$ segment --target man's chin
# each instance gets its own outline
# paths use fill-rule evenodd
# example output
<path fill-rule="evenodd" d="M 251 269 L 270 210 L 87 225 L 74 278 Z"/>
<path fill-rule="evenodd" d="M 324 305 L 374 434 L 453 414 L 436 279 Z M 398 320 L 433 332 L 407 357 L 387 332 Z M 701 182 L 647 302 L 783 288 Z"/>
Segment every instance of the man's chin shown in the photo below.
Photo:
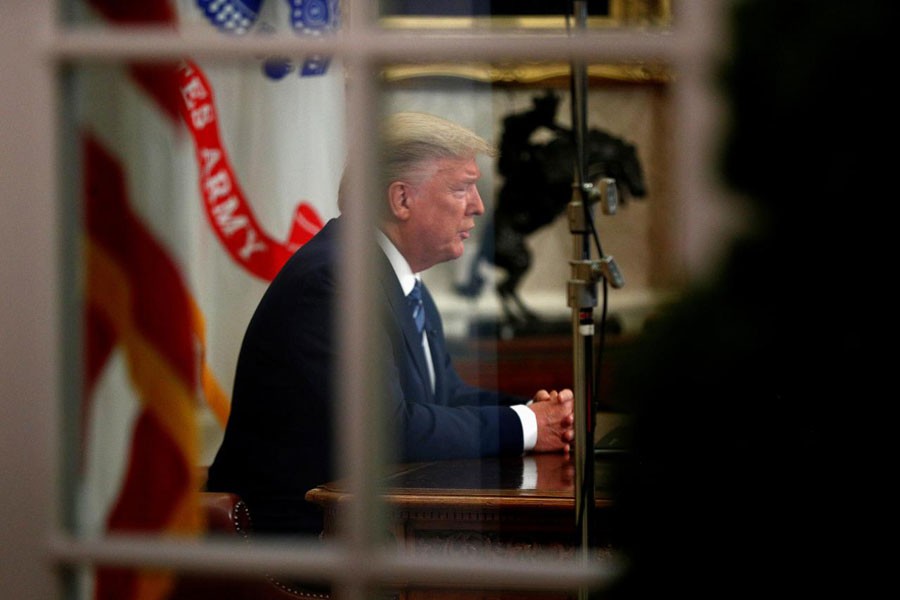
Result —
<path fill-rule="evenodd" d="M 460 258 L 464 253 L 464 247 L 461 243 L 459 246 L 454 248 L 448 252 L 446 256 L 438 262 L 449 262 Z"/>

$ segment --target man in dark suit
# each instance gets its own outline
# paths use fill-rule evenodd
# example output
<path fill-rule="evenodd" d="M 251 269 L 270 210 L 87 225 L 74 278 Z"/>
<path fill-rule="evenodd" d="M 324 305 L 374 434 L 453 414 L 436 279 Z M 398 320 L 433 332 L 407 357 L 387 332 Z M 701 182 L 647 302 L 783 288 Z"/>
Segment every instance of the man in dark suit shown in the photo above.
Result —
<path fill-rule="evenodd" d="M 384 164 L 381 220 L 373 231 L 381 265 L 377 297 L 372 299 L 382 318 L 379 359 L 386 370 L 389 421 L 396 429 L 394 456 L 402 462 L 569 450 L 573 435 L 573 395 L 571 390 L 537 392 L 531 400 L 468 386 L 456 374 L 445 344 L 440 314 L 418 274 L 438 263 L 458 258 L 484 206 L 475 184 L 480 176 L 476 156 L 495 153 L 491 145 L 470 131 L 443 119 L 420 113 L 401 113 L 391 116 L 384 128 Z M 319 534 L 323 515 L 303 498 L 308 489 L 335 478 L 332 448 L 334 435 L 332 402 L 336 389 L 331 375 L 337 360 L 334 314 L 339 287 L 336 274 L 342 226 L 355 212 L 340 198 L 341 216 L 332 220 L 288 261 L 268 288 L 248 326 L 239 356 L 231 412 L 222 444 L 209 471 L 208 490 L 238 492 L 249 505 L 256 531 Z M 421 305 L 409 302 L 420 293 Z"/>

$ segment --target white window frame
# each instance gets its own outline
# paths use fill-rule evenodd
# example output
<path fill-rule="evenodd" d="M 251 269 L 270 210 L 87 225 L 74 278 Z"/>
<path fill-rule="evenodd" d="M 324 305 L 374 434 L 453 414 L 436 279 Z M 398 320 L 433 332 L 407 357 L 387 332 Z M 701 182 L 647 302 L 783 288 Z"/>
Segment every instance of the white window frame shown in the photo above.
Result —
<path fill-rule="evenodd" d="M 60 181 L 62 149 L 59 77 L 62 67 L 91 61 L 177 58 L 186 55 L 233 59 L 323 52 L 341 57 L 352 80 L 347 92 L 350 160 L 360 166 L 350 183 L 350 196 L 360 196 L 373 170 L 374 109 L 378 103 L 377 66 L 413 56 L 428 61 L 505 59 L 610 62 L 621 60 L 664 61 L 674 69 L 674 177 L 679 219 L 671 224 L 685 270 L 692 277 L 704 273 L 716 246 L 724 239 L 722 213 L 714 210 L 723 194 L 710 174 L 720 106 L 710 86 L 709 77 L 722 49 L 723 3 L 715 0 L 685 0 L 675 5 L 674 26 L 664 33 L 641 31 L 578 31 L 557 37 L 506 31 L 469 33 L 461 44 L 458 35 L 415 35 L 376 27 L 372 1 L 343 0 L 353 18 L 335 39 L 310 40 L 286 34 L 261 38 L 196 35 L 188 39 L 157 28 L 138 32 L 63 30 L 53 0 L 35 0 L 4 3 L 0 33 L 3 52 L 0 188 L 2 215 L 0 241 L 2 301 L 0 456 L 4 486 L 0 507 L 4 516 L 0 572 L 5 594 L 18 598 L 62 598 L 61 574 L 70 567 L 99 565 L 154 566 L 219 573 L 277 573 L 298 576 L 327 574 L 348 598 L 364 598 L 367 586 L 393 580 L 420 582 L 461 579 L 474 584 L 553 589 L 563 580 L 573 586 L 602 585 L 611 574 L 581 561 L 524 564 L 511 560 L 427 559 L 377 550 L 371 524 L 377 515 L 371 447 L 375 442 L 369 410 L 378 403 L 354 401 L 365 396 L 377 377 L 368 367 L 366 344 L 348 343 L 350 330 L 355 341 L 372 339 L 366 292 L 372 287 L 367 251 L 346 252 L 347 295 L 344 343 L 346 382 L 341 395 L 341 423 L 348 459 L 343 466 L 360 501 L 353 503 L 339 543 L 326 551 L 314 546 L 261 544 L 237 553 L 229 543 L 187 545 L 158 538 L 120 537 L 91 540 L 73 537 L 62 525 L 61 453 L 70 445 L 64 433 L 63 397 L 78 380 L 67 366 L 75 349 L 65 347 L 61 329 L 65 321 L 80 318 L 66 294 L 63 252 L 77 241 L 66 238 Z M 352 244 L 360 245 L 364 231 L 352 231 Z"/>

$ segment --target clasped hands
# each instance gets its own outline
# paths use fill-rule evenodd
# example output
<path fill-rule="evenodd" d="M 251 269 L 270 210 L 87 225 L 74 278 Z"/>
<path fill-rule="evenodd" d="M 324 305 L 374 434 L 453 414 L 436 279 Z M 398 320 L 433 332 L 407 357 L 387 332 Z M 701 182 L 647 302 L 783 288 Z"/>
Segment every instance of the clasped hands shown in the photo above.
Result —
<path fill-rule="evenodd" d="M 541 389 L 536 393 L 529 407 L 535 413 L 537 421 L 537 439 L 533 452 L 559 452 L 570 453 L 570 443 L 574 440 L 574 393 L 569 389 L 549 391 Z"/>

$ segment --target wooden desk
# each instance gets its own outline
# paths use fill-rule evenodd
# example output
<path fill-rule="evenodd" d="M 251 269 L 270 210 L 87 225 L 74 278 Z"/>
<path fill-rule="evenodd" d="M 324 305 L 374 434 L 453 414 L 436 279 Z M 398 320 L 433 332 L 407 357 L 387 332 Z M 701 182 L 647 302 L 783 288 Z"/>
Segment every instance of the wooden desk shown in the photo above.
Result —
<path fill-rule="evenodd" d="M 574 500 L 574 467 L 570 459 L 559 454 L 540 454 L 513 458 L 429 462 L 401 466 L 387 479 L 384 498 L 390 513 L 389 535 L 409 550 L 429 556 L 525 556 L 541 552 L 563 557 L 575 556 L 580 535 L 575 519 Z M 605 523 L 612 503 L 609 491 L 609 480 L 616 461 L 598 459 L 595 464 L 595 511 L 591 522 L 595 524 L 599 542 L 595 550 L 601 555 L 610 551 Z M 306 499 L 320 506 L 325 513 L 325 536 L 334 534 L 335 522 L 342 503 L 349 495 L 340 481 L 319 486 L 306 494 Z M 407 590 L 403 594 L 408 598 L 521 598 L 522 594 L 506 595 L 493 593 Z M 540 598 L 570 598 L 565 593 Z"/>

